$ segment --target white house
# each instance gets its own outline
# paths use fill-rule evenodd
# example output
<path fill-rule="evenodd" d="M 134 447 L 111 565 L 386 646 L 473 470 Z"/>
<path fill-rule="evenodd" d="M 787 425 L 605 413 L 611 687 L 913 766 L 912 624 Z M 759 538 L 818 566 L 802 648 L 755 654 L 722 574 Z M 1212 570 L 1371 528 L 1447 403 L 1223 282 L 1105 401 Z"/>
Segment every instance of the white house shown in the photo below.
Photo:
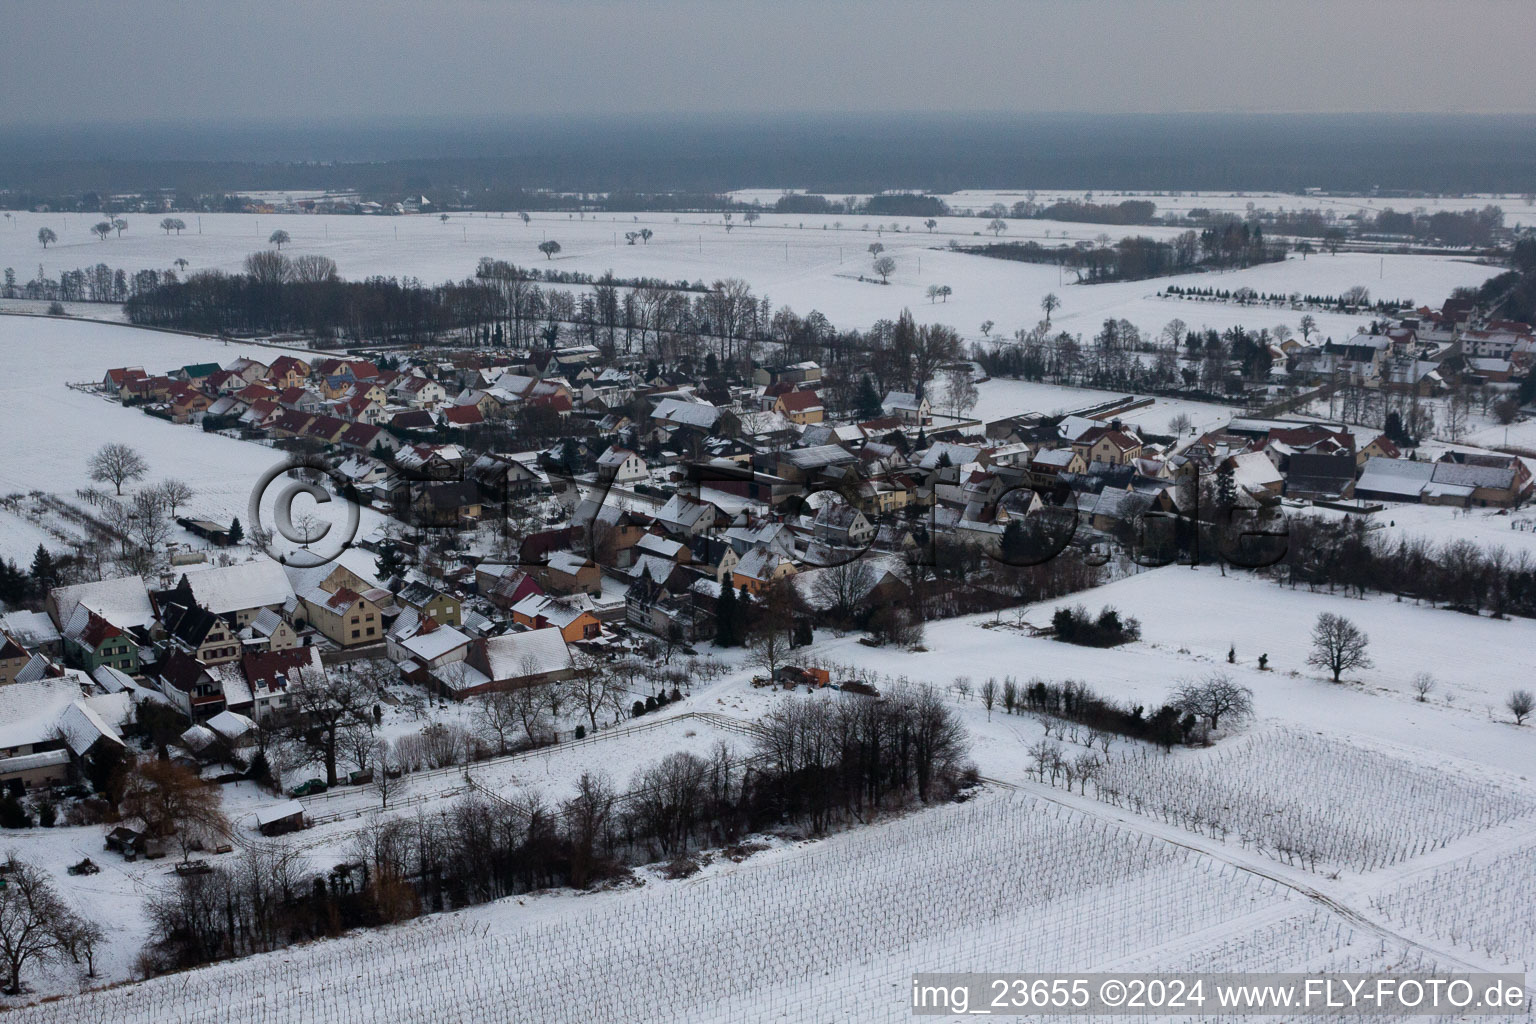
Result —
<path fill-rule="evenodd" d="M 599 479 L 622 485 L 643 482 L 649 478 L 648 467 L 643 459 L 634 451 L 615 445 L 602 454 L 597 460 L 597 471 Z"/>

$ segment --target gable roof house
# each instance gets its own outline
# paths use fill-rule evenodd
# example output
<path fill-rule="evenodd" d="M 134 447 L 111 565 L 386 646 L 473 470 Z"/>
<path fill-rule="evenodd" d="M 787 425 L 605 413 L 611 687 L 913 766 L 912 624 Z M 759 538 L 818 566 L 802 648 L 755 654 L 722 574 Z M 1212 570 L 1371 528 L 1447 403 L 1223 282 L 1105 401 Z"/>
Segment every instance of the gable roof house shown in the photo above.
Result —
<path fill-rule="evenodd" d="M 426 615 L 398 635 L 392 630 L 387 642 L 387 649 L 391 660 L 400 665 L 408 675 L 418 670 L 432 671 L 450 663 L 463 660 L 468 652 L 473 637 L 451 626 L 442 624 Z"/>
<path fill-rule="evenodd" d="M 1285 496 L 1321 500 L 1337 500 L 1354 496 L 1356 469 L 1355 459 L 1352 451 L 1343 451 L 1332 454 L 1296 453 L 1289 456 L 1284 490 Z"/>
<path fill-rule="evenodd" d="M 130 674 L 137 674 L 141 668 L 139 642 L 127 631 L 81 603 L 75 606 L 74 612 L 62 631 L 65 655 L 69 662 L 89 673 L 101 666 L 109 666 Z"/>
<path fill-rule="evenodd" d="M 440 589 L 423 579 L 418 578 L 410 580 L 396 590 L 394 595 L 398 604 L 416 610 L 422 617 L 429 616 L 442 625 L 456 626 L 460 624 L 462 607 L 459 599 L 452 594 Z"/>
<path fill-rule="evenodd" d="M 595 596 L 602 592 L 600 568 L 589 557 L 570 551 L 555 551 L 550 554 L 546 563 L 532 570 L 542 578 L 545 589 L 553 593 L 568 595 L 582 593 Z"/>
<path fill-rule="evenodd" d="M 503 610 L 509 610 L 528 595 L 543 592 L 539 584 L 524 567 L 516 565 L 483 563 L 474 570 L 477 592 L 494 606 Z"/>
<path fill-rule="evenodd" d="M 264 610 L 281 611 L 295 595 L 291 584 L 281 565 L 269 559 L 261 558 L 233 565 L 192 569 L 185 572 L 181 577 L 193 601 L 215 615 L 231 617 L 236 626 L 247 626 Z"/>
<path fill-rule="evenodd" d="M 912 426 L 926 426 L 932 423 L 930 403 L 926 396 L 920 399 L 913 393 L 891 391 L 882 399 L 882 412 L 887 416 L 893 416 L 899 419 L 902 424 Z"/>
<path fill-rule="evenodd" d="M 715 630 L 715 599 L 706 597 L 692 587 L 692 582 L 699 579 L 684 570 L 663 580 L 644 574 L 632 584 L 626 594 L 626 620 L 632 625 L 664 639 L 674 635 L 685 642 L 691 642 L 711 637 Z"/>
<path fill-rule="evenodd" d="M 825 410 L 821 397 L 817 392 L 810 390 L 797 390 L 779 394 L 772 409 L 797 424 L 814 424 L 823 422 Z"/>
<path fill-rule="evenodd" d="M 526 597 L 511 608 L 514 622 L 529 629 L 556 628 L 567 642 L 593 639 L 601 635 L 601 623 L 586 601 L 576 598 L 535 594 Z"/>
<path fill-rule="evenodd" d="M 229 709 L 249 716 L 257 722 L 263 721 L 271 714 L 285 710 L 290 706 L 289 688 L 302 678 L 324 682 L 326 675 L 319 649 L 314 646 L 262 653 L 252 652 L 243 656 L 238 665 L 223 665 L 215 672 L 223 684 L 226 703 Z"/>
<path fill-rule="evenodd" d="M 1113 465 L 1124 465 L 1132 463 L 1141 456 L 1143 445 L 1141 438 L 1115 424 L 1108 426 L 1096 426 L 1085 431 L 1072 441 L 1072 449 L 1080 455 L 1086 463 L 1104 462 Z"/>
<path fill-rule="evenodd" d="M 306 590 L 298 595 L 302 618 L 333 642 L 342 647 L 346 647 L 378 643 L 384 639 L 384 627 L 380 607 L 368 598 L 345 586 L 339 587 L 332 593 L 317 586 Z"/>
<path fill-rule="evenodd" d="M 163 609 L 162 619 L 170 644 L 188 653 L 205 665 L 214 665 L 238 659 L 243 652 L 243 647 L 235 633 L 222 618 L 194 603 L 184 604 L 170 600 Z"/>
<path fill-rule="evenodd" d="M 649 480 L 649 472 L 644 460 L 638 453 L 618 445 L 613 445 L 596 460 L 598 480 L 624 485 Z"/>
<path fill-rule="evenodd" d="M 459 699 L 487 692 L 535 686 L 568 678 L 572 675 L 572 657 L 559 629 L 550 627 L 473 640 L 464 660 L 444 666 L 432 675 L 442 693 L 450 698 Z"/>
<path fill-rule="evenodd" d="M 291 356 L 284 355 L 276 358 L 268 369 L 266 379 L 279 389 L 301 387 L 311 376 L 311 367 L 306 361 Z"/>
<path fill-rule="evenodd" d="M 161 692 L 186 716 L 194 721 L 201 721 L 225 709 L 224 686 L 212 673 L 207 666 L 180 648 L 174 648 L 157 667 Z"/>
<path fill-rule="evenodd" d="M 737 588 L 758 595 L 779 580 L 795 574 L 795 565 L 779 551 L 765 546 L 754 548 L 746 553 L 732 570 L 732 577 Z"/>
<path fill-rule="evenodd" d="M 107 370 L 100 385 L 102 390 L 115 396 L 119 393 L 129 380 L 145 380 L 147 376 L 142 367 L 124 367 Z"/>

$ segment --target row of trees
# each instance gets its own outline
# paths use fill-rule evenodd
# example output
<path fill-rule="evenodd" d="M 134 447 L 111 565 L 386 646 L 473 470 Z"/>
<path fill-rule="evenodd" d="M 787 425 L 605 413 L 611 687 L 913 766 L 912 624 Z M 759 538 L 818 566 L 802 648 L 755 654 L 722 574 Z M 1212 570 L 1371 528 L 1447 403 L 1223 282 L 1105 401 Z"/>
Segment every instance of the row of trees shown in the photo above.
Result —
<path fill-rule="evenodd" d="M 569 797 L 555 804 L 533 790 L 505 798 L 480 792 L 436 813 L 381 820 L 359 832 L 346 862 L 327 874 L 314 873 L 300 856 L 280 850 L 252 850 L 238 866 L 186 877 L 149 900 L 155 934 L 142 963 L 150 970 L 164 970 L 276 948 L 312 937 L 395 921 L 420 913 L 466 906 L 553 885 L 588 886 L 622 871 L 629 863 L 679 860 L 701 845 L 728 846 L 750 832 L 789 823 L 815 832 L 918 802 L 950 798 L 967 778 L 963 731 L 936 692 L 912 689 L 883 701 L 787 702 L 766 717 L 766 730 L 749 757 L 720 744 L 707 756 L 676 752 L 638 770 L 622 793 L 605 776 L 585 774 Z"/>
<path fill-rule="evenodd" d="M 50 301 L 121 303 L 133 297 L 151 292 L 163 284 L 174 283 L 179 279 L 176 271 L 147 269 L 130 272 L 101 262 L 92 267 L 61 271 L 56 279 L 48 277 L 41 265 L 32 280 L 19 284 L 14 268 L 5 268 L 0 284 L 0 297 Z M 188 261 L 179 258 L 174 264 L 184 270 Z"/>

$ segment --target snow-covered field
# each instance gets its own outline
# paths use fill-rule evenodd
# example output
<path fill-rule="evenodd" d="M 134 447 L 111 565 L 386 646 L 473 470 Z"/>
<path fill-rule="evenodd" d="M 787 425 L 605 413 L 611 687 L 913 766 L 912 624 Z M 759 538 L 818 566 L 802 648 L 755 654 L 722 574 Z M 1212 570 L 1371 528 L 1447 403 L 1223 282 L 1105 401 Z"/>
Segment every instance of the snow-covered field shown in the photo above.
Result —
<path fill-rule="evenodd" d="M 488 906 L 399 927 L 19 1011 L 18 1022 L 73 1021 L 85 1013 L 116 1021 L 423 1021 L 441 1019 L 442 980 L 451 975 L 455 1020 L 500 1022 L 515 1005 L 518 1018 L 551 1022 L 658 1021 L 906 1020 L 910 1014 L 907 976 L 915 969 L 960 970 L 998 962 L 1039 970 L 1241 963 L 1248 970 L 1389 966 L 1410 955 L 1409 946 L 1331 912 L 1285 881 L 1234 868 L 1203 853 L 1149 840 L 1144 834 L 1038 800 L 992 796 L 836 837 L 810 848 L 779 847 L 737 865 L 721 862 L 687 883 L 658 882 L 593 896 L 529 898 L 521 915 Z"/>
<path fill-rule="evenodd" d="M 31 317 L 0 317 L 0 359 L 7 370 L 0 378 L 0 435 L 8 440 L 0 451 L 0 496 L 44 490 L 73 505 L 77 489 L 112 487 L 89 479 L 88 457 L 105 442 L 126 442 L 138 450 L 150 466 L 147 477 L 124 487 L 125 498 L 138 488 L 172 476 L 188 482 L 197 494 L 183 514 L 226 522 L 238 516 L 249 531 L 248 506 L 253 489 L 266 471 L 283 462 L 283 454 L 257 444 L 206 433 L 194 426 L 169 423 L 94 394 L 65 386 L 71 382 L 99 382 L 108 368 L 138 365 L 155 374 L 205 360 L 226 363 L 244 353 L 271 359 L 271 350 L 248 345 L 223 345 L 210 340 L 104 324 Z M 0 505 L 0 555 L 25 564 L 40 541 L 55 549 L 82 535 L 80 527 L 54 514 L 18 515 Z M 207 547 L 178 528 L 174 538 L 188 548 Z M 364 533 L 380 521 L 375 512 L 362 511 Z"/>
<path fill-rule="evenodd" d="M 981 339 L 980 324 L 990 319 L 1004 338 L 1039 321 L 1042 295 L 1055 291 L 1063 302 L 1053 319 L 1062 329 L 1092 335 L 1105 318 L 1127 319 L 1151 334 L 1177 316 L 1193 328 L 1296 326 L 1300 313 L 1156 297 L 1168 284 L 1281 293 L 1339 294 L 1357 283 L 1381 298 L 1408 298 L 1437 306 L 1457 286 L 1479 284 L 1497 270 L 1454 258 L 1360 254 L 1318 255 L 1245 270 L 1116 284 L 1078 285 L 1056 268 L 949 252 L 947 243 L 972 244 L 993 239 L 978 219 L 947 217 L 930 233 L 919 219 L 764 214 L 750 226 L 735 217 L 729 228 L 718 214 L 533 214 L 528 225 L 513 215 L 453 214 L 446 223 L 427 215 L 396 217 L 212 214 L 186 217 L 187 233 L 166 235 L 151 215 L 130 216 L 126 233 L 98 242 L 88 230 L 98 217 L 18 212 L 0 225 L 0 267 L 13 266 L 24 283 L 40 265 L 48 275 L 101 262 L 127 269 L 169 269 L 178 257 L 189 260 L 188 270 L 238 270 L 247 254 L 267 247 L 267 238 L 278 228 L 292 236 L 284 252 L 329 255 L 345 277 L 413 276 L 430 283 L 469 277 L 481 256 L 582 273 L 697 281 L 739 277 L 773 301 L 803 315 L 818 309 L 839 327 L 863 329 L 908 307 L 919 321 L 950 324 L 972 339 Z M 1078 241 L 1132 234 L 1168 235 L 1177 229 L 1075 224 L 1012 220 L 1001 240 Z M 1336 337 L 1352 334 L 1363 318 L 1315 313 L 1321 334 Z M 878 284 L 867 247 L 878 242 L 897 263 L 889 285 Z M 61 240 L 44 251 L 35 239 L 39 227 L 52 226 Z M 626 245 L 624 233 L 644 227 L 655 232 L 648 244 Z M 925 293 L 934 283 L 954 289 L 948 302 L 933 303 Z M 545 238 L 560 242 L 563 251 L 548 261 L 536 248 Z"/>

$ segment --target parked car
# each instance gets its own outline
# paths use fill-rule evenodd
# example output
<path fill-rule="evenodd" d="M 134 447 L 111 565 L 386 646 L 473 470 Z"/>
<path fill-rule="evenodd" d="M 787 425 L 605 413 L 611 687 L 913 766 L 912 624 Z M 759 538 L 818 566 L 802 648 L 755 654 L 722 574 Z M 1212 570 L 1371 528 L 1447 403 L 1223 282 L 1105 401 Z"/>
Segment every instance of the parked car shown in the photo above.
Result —
<path fill-rule="evenodd" d="M 312 778 L 289 791 L 293 798 L 299 798 L 327 791 L 328 786 L 322 779 Z"/>

